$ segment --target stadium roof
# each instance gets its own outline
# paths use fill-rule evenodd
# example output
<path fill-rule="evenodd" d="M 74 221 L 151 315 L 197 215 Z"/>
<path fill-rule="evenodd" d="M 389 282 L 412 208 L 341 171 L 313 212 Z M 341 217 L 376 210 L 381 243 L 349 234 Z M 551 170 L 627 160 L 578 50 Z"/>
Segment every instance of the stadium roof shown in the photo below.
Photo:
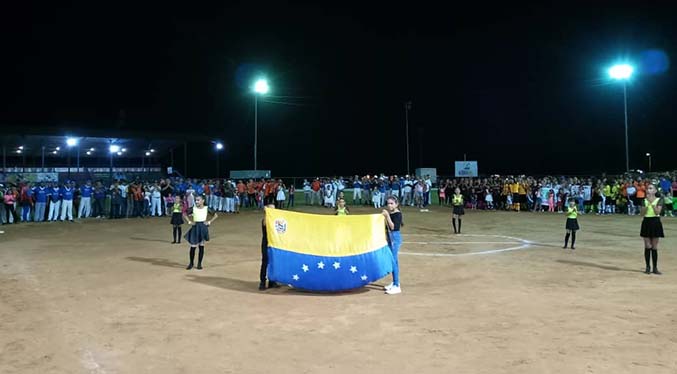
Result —
<path fill-rule="evenodd" d="M 182 146 L 183 142 L 172 140 L 157 140 L 149 141 L 145 139 L 121 138 L 79 137 L 55 136 L 27 135 L 23 136 L 3 136 L 3 145 L 8 156 L 16 156 L 22 154 L 29 156 L 41 156 L 43 147 L 46 156 L 61 156 L 65 155 L 69 147 L 67 139 L 75 139 L 75 144 L 71 148 L 80 150 L 80 157 L 90 156 L 97 157 L 107 156 L 111 145 L 118 145 L 123 156 L 130 157 L 142 157 L 147 152 L 152 152 L 156 158 L 168 153 L 170 149 Z"/>
<path fill-rule="evenodd" d="M 87 152 L 91 152 L 91 156 L 98 157 L 108 154 L 110 145 L 114 144 L 125 150 L 123 157 L 143 157 L 146 151 L 153 150 L 153 156 L 160 157 L 167 154 L 170 149 L 181 147 L 184 142 L 211 142 L 215 138 L 199 133 L 176 133 L 164 131 L 149 131 L 121 130 L 113 127 L 86 128 L 77 124 L 69 123 L 51 126 L 17 125 L 1 125 L 5 135 L 0 137 L 0 143 L 6 150 L 7 156 L 41 156 L 43 147 L 45 147 L 45 156 L 63 156 L 68 150 L 67 139 L 72 138 L 76 140 L 82 158 L 88 156 Z"/>

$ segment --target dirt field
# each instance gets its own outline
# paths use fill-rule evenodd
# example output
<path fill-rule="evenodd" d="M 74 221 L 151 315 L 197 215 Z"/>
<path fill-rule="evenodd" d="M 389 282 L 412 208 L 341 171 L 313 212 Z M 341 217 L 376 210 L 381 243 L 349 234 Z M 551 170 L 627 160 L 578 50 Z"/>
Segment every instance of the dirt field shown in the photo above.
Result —
<path fill-rule="evenodd" d="M 468 212 L 463 222 L 464 236 L 450 235 L 449 210 L 432 207 L 428 214 L 406 208 L 401 260 L 402 295 L 386 296 L 379 287 L 389 282 L 389 277 L 359 291 L 337 294 L 313 294 L 285 288 L 257 291 L 260 254 L 260 213 L 249 212 L 220 218 L 212 227 L 203 270 L 186 271 L 187 245 L 172 245 L 169 219 L 90 220 L 80 223 L 56 223 L 3 226 L 6 233 L 0 236 L 0 373 L 521 373 L 677 373 L 677 218 L 663 218 L 667 238 L 662 243 L 658 264 L 664 275 L 644 275 L 643 243 L 638 235 L 640 218 L 583 216 L 576 251 L 561 249 L 565 217 L 555 214 Z M 304 210 L 326 213 L 322 208 Z"/>

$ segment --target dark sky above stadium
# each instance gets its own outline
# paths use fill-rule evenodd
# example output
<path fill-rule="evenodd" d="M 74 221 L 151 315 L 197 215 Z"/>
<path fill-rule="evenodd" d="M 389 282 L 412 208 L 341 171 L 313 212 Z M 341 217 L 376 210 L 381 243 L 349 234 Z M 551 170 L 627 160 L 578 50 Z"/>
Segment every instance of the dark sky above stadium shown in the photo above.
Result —
<path fill-rule="evenodd" d="M 386 3 L 375 5 L 341 3 L 343 7 L 329 7 L 314 3 L 199 6 L 190 3 L 145 5 L 92 2 L 75 5 L 22 3 L 2 6 L 2 109 L 0 123 L 51 124 L 78 123 L 81 128 L 111 126 L 124 108 L 124 128 L 197 132 L 224 140 L 226 147 L 221 163 L 227 169 L 253 168 L 253 97 L 249 87 L 257 76 L 266 75 L 273 91 L 259 105 L 259 169 L 271 169 L 275 175 L 318 175 L 385 172 L 401 174 L 406 171 L 404 102 L 411 100 L 410 125 L 411 167 L 436 167 L 441 175 L 453 174 L 453 160 L 478 160 L 480 173 L 577 173 L 616 172 L 624 170 L 623 84 L 610 81 L 605 70 L 617 61 L 634 62 L 637 72 L 628 86 L 631 168 L 647 168 L 645 152 L 652 152 L 654 169 L 677 169 L 675 109 L 677 49 L 677 5 L 667 2 L 598 2 L 527 5 L 493 8 L 480 1 L 476 6 Z M 195 174 L 208 175 L 214 161 L 211 146 L 193 145 L 189 162 Z M 673 61 L 669 67 L 663 56 Z"/>

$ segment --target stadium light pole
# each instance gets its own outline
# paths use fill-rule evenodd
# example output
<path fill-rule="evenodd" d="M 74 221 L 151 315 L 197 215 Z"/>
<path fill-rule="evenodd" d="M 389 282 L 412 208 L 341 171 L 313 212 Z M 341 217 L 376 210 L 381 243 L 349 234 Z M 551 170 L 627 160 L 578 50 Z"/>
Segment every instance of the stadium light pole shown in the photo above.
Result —
<path fill-rule="evenodd" d="M 627 93 L 627 82 L 633 74 L 634 69 L 631 65 L 625 64 L 619 64 L 611 67 L 608 71 L 609 74 L 612 79 L 623 81 L 624 105 L 625 127 L 625 145 L 626 167 L 626 172 L 630 171 L 629 164 L 628 127 Z"/>
<path fill-rule="evenodd" d="M 651 172 L 652 164 L 651 153 L 648 153 L 647 151 L 646 155 L 648 159 L 648 171 Z"/>
<path fill-rule="evenodd" d="M 409 151 L 410 153 L 409 136 L 409 111 L 410 111 L 412 107 L 412 102 L 408 100 L 405 104 L 405 121 L 406 143 L 406 149 L 407 171 L 407 175 L 411 175 L 410 170 L 410 156 Z"/>
<path fill-rule="evenodd" d="M 215 143 L 216 157 L 216 177 L 219 178 L 220 170 L 220 152 L 223 148 L 223 144 L 220 142 L 213 142 Z"/>
<path fill-rule="evenodd" d="M 266 79 L 261 78 L 256 81 L 253 86 L 255 107 L 255 128 L 254 151 L 254 170 L 257 170 L 257 144 L 258 138 L 257 140 L 258 126 L 258 99 L 259 95 L 263 95 L 269 92 L 269 86 Z"/>

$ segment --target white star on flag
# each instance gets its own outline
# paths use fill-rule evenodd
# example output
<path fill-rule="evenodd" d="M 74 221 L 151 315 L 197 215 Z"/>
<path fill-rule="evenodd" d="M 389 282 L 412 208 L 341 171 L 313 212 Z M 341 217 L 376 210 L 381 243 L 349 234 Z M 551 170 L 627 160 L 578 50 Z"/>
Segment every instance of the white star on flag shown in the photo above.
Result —
<path fill-rule="evenodd" d="M 340 263 L 338 262 L 334 262 L 333 266 L 336 270 L 340 268 Z"/>
<path fill-rule="evenodd" d="M 357 270 L 356 266 L 351 266 L 350 268 L 350 272 L 352 273 L 356 273 L 357 271 Z"/>
<path fill-rule="evenodd" d="M 302 269 L 304 272 L 308 272 L 309 271 L 309 267 L 305 264 L 303 264 Z"/>
<path fill-rule="evenodd" d="M 296 274 L 294 274 L 292 278 L 296 281 L 298 281 L 300 279 L 298 275 Z"/>
<path fill-rule="evenodd" d="M 317 265 L 318 268 L 320 269 L 324 269 L 325 264 L 323 262 L 319 262 Z"/>
<path fill-rule="evenodd" d="M 366 281 L 367 280 L 367 276 L 366 275 L 362 275 L 361 278 L 361 280 Z"/>

